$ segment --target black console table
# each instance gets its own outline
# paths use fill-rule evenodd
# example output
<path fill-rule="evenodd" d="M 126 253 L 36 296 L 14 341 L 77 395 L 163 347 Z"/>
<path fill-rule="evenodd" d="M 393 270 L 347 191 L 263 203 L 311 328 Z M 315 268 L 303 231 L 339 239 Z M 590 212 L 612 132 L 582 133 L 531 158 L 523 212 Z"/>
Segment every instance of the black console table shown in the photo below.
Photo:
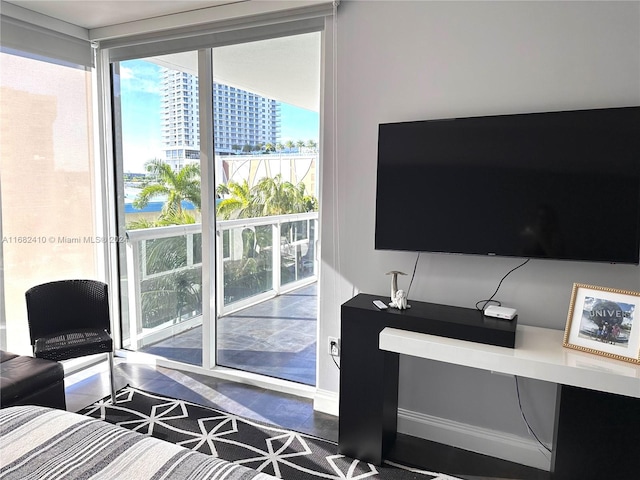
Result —
<path fill-rule="evenodd" d="M 372 303 L 376 296 L 361 294 L 342 305 L 341 332 L 342 353 L 341 357 L 339 453 L 379 465 L 394 444 L 397 428 L 397 406 L 399 353 L 455 364 L 543 380 L 559 384 L 551 466 L 555 479 L 596 478 L 636 479 L 638 474 L 640 451 L 640 366 L 562 348 L 562 331 L 528 326 L 517 326 L 515 322 L 487 319 L 481 313 L 471 309 L 413 302 L 410 310 L 378 310 Z"/>
<path fill-rule="evenodd" d="M 340 453 L 380 465 L 385 454 L 395 441 L 397 422 L 398 354 L 379 350 L 379 334 L 384 328 L 388 327 L 513 348 L 515 341 L 517 318 L 511 321 L 487 318 L 479 310 L 412 301 L 410 309 L 400 311 L 396 309 L 380 310 L 373 305 L 373 300 L 380 299 L 388 303 L 389 298 L 364 294 L 359 294 L 341 306 L 341 353 L 339 445 Z"/>

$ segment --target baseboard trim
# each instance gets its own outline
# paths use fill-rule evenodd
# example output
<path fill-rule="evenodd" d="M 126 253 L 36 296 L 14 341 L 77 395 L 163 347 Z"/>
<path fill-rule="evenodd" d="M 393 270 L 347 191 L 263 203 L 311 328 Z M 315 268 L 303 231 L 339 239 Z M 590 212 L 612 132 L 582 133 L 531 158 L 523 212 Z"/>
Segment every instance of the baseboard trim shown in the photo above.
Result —
<path fill-rule="evenodd" d="M 468 424 L 405 409 L 398 408 L 398 432 L 474 452 L 529 466 L 546 471 L 551 471 L 551 454 L 545 450 L 533 439 Z M 317 389 L 314 398 L 314 410 L 336 416 L 339 415 L 339 394 L 332 391 Z"/>
<path fill-rule="evenodd" d="M 546 471 L 551 471 L 551 454 L 542 448 L 535 440 L 515 435 L 462 423 L 400 408 L 398 412 L 398 432 L 482 454 L 529 466 Z"/>
<path fill-rule="evenodd" d="M 328 390 L 316 389 L 316 391 L 313 399 L 314 403 L 314 410 L 331 415 L 335 416 L 339 416 L 339 396 L 337 392 L 329 391 Z"/>

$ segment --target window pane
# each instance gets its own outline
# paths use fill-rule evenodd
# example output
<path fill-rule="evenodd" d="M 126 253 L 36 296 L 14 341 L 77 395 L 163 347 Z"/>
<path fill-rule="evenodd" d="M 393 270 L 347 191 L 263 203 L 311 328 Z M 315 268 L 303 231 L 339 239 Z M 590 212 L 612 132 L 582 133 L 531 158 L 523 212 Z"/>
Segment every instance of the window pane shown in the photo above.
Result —
<path fill-rule="evenodd" d="M 117 64 L 115 82 L 117 86 L 115 99 L 117 135 L 122 144 L 116 146 L 117 158 L 123 170 L 124 214 L 123 228 L 129 237 L 128 248 L 119 250 L 126 266 L 126 275 L 122 276 L 122 287 L 128 291 L 127 297 L 122 299 L 123 348 L 157 354 L 170 359 L 198 365 L 202 363 L 201 357 L 202 291 L 202 243 L 200 209 L 199 124 L 196 65 L 198 52 L 184 52 L 174 55 L 124 61 Z M 190 332 L 189 348 L 172 344 L 173 337 Z"/>
<path fill-rule="evenodd" d="M 315 256 L 318 210 L 316 172 L 319 158 L 320 33 L 314 32 L 213 48 L 213 138 L 216 166 L 217 278 L 222 299 L 217 298 L 216 363 L 220 365 L 311 385 L 315 384 L 316 322 L 317 314 L 315 281 L 317 277 Z"/>
<path fill-rule="evenodd" d="M 201 284 L 202 268 L 201 262 L 194 263 L 188 254 L 190 240 L 197 235 L 180 235 L 166 238 L 143 240 L 142 254 L 140 260 L 146 262 L 146 268 L 141 277 L 141 293 L 142 329 L 152 329 L 162 325 L 170 326 L 179 321 L 192 319 L 201 316 L 202 312 Z"/>
<path fill-rule="evenodd" d="M 95 242 L 96 222 L 95 213 L 94 166 L 91 109 L 91 72 L 8 54 L 0 52 L 0 133 L 1 143 L 0 168 L 5 302 L 7 325 L 7 349 L 16 353 L 31 354 L 24 293 L 27 289 L 39 283 L 68 278 L 97 278 L 97 254 L 100 243 Z"/>
<path fill-rule="evenodd" d="M 224 306 L 268 291 L 273 288 L 272 275 L 273 264 L 272 241 L 272 225 L 262 225 L 253 227 L 241 227 L 227 230 L 228 234 L 223 236 L 223 241 L 229 242 L 222 248 L 230 253 L 229 257 L 224 260 Z"/>
<path fill-rule="evenodd" d="M 286 222 L 281 225 L 281 285 L 292 283 L 316 275 L 315 254 L 315 235 L 317 219 L 290 222 Z"/>

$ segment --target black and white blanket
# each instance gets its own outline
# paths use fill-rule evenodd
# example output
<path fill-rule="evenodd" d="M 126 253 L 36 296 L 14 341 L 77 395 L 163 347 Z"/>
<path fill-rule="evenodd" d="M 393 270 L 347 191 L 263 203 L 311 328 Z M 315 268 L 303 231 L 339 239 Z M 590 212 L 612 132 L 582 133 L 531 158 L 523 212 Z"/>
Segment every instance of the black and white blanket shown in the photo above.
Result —
<path fill-rule="evenodd" d="M 192 451 L 176 445 L 127 430 L 100 420 L 65 411 L 33 406 L 18 406 L 0 409 L 0 479 L 14 480 L 69 479 L 130 479 L 205 480 L 274 480 L 271 476 L 212 456 Z"/>

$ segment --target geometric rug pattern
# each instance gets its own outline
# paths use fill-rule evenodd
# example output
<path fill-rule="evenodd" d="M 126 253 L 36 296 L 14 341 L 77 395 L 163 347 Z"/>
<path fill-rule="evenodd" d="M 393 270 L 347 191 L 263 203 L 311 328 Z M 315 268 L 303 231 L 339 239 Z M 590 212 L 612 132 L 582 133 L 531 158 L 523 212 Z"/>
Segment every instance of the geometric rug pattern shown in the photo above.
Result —
<path fill-rule="evenodd" d="M 460 480 L 445 474 L 420 470 L 389 463 L 377 466 L 338 454 L 337 443 L 248 419 L 216 409 L 127 386 L 117 392 L 115 406 L 108 397 L 85 408 L 78 413 L 96 418 L 197 451 L 219 457 L 286 480 L 364 480 Z"/>

